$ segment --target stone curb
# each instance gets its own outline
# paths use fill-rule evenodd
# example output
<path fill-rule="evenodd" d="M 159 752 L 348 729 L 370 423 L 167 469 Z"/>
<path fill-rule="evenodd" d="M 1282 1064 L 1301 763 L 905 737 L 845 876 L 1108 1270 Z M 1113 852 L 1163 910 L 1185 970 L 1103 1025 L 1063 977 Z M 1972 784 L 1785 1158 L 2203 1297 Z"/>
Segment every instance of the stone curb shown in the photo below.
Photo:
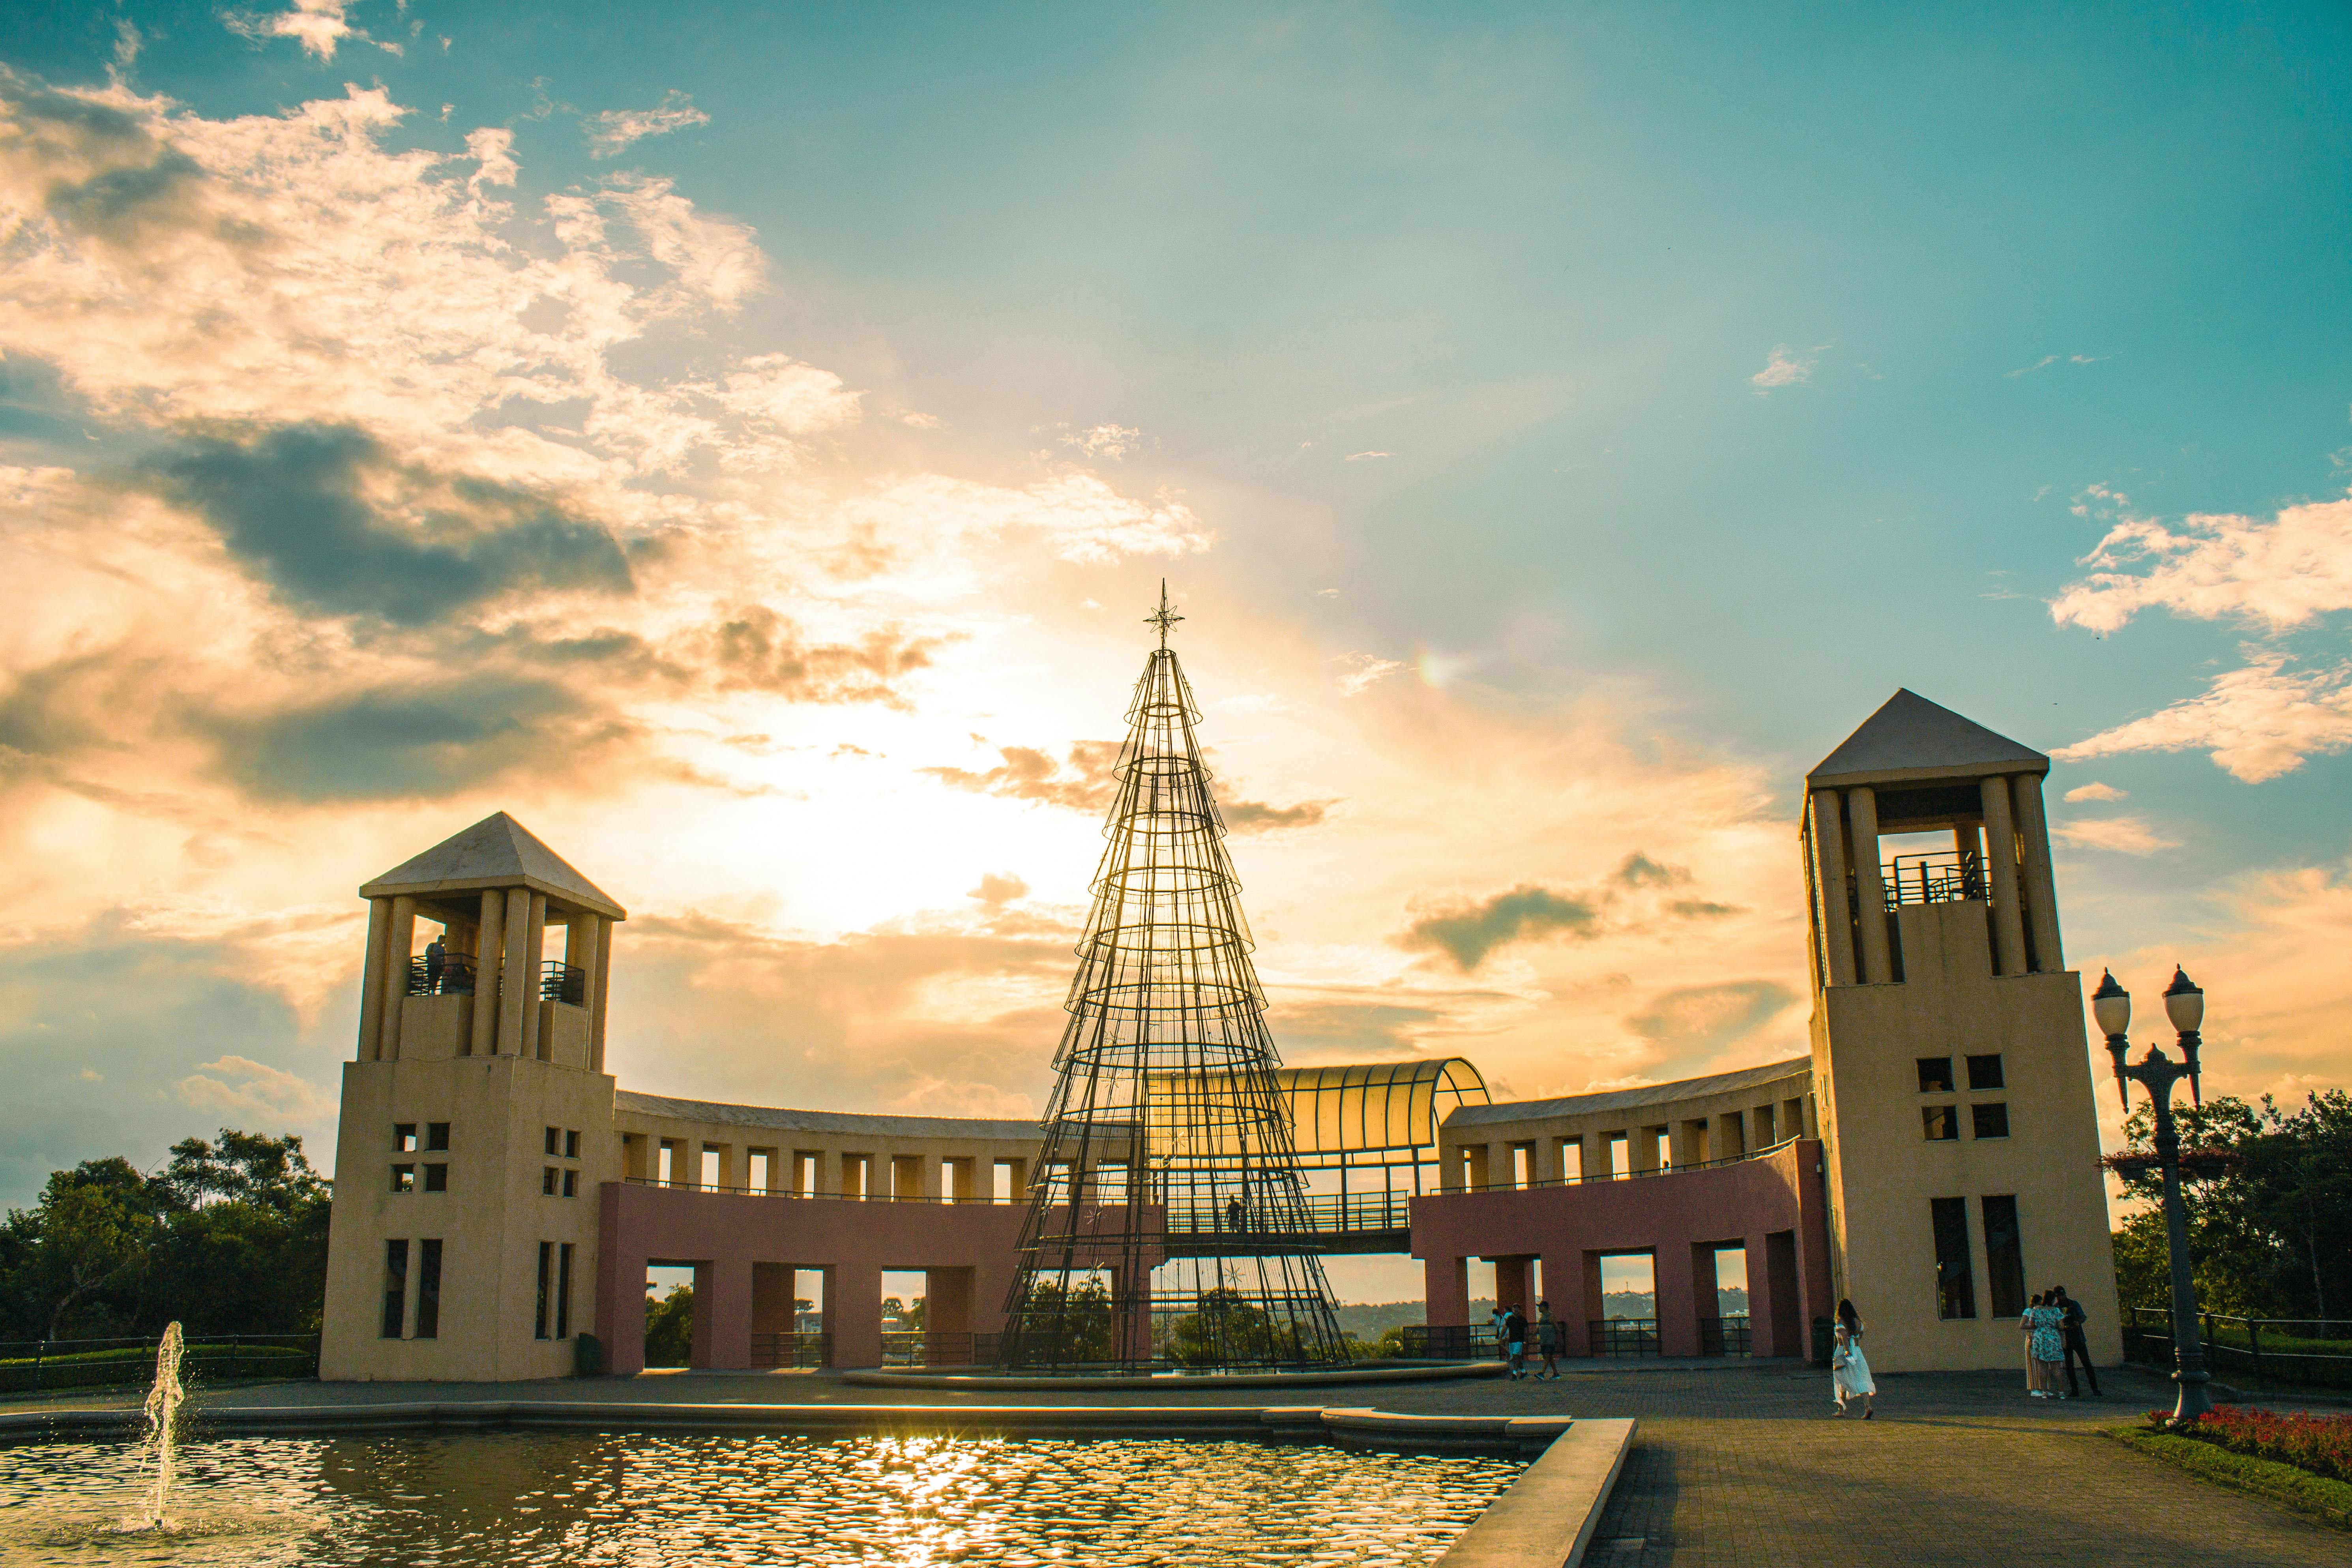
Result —
<path fill-rule="evenodd" d="M 841 1382 L 861 1386 L 953 1389 L 959 1391 L 1036 1391 L 1096 1388 L 1164 1391 L 1173 1390 L 1322 1386 L 1335 1384 L 1419 1382 L 1504 1376 L 1508 1370 L 1501 1361 L 1481 1361 L 1430 1366 L 1395 1366 L 1318 1373 L 1219 1374 L 1195 1377 L 1105 1375 L 1021 1377 L 979 1373 L 892 1372 L 879 1369 L 859 1369 L 842 1372 Z"/>
<path fill-rule="evenodd" d="M 1638 1427 L 1635 1419 L 1585 1420 L 1550 1444 L 1527 1471 L 1475 1521 L 1438 1561 L 1437 1568 L 1574 1568 L 1583 1561 Z"/>

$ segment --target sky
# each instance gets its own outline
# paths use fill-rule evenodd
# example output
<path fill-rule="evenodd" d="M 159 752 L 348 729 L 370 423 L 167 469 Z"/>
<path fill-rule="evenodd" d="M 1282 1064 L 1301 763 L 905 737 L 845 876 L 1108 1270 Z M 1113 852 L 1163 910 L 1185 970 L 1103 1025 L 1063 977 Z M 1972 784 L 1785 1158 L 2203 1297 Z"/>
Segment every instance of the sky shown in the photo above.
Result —
<path fill-rule="evenodd" d="M 614 943 L 611 1064 L 631 1089 L 752 1103 L 997 1116 L 1042 1106 L 1123 713 L 1166 580 L 1286 1061 L 1469 1056 L 1503 1098 L 1654 1082 L 1800 1055 L 1808 1002 L 1796 822 L 1803 773 L 1902 686 L 2054 756 L 2050 790 L 2069 963 L 2153 999 L 2178 961 L 2208 990 L 2210 1090 L 2297 1100 L 2352 1069 L 2352 346 L 2351 18 L 2335 5 L 1808 6 L 1798 18 L 1730 5 L 627 6 L 258 0 L 247 5 L 16 6 L 0 29 L 0 1204 L 26 1201 L 51 1167 L 231 1126 L 301 1133 L 323 1164 L 354 1028 L 366 880 L 495 810 L 509 810 L 629 909 Z"/>

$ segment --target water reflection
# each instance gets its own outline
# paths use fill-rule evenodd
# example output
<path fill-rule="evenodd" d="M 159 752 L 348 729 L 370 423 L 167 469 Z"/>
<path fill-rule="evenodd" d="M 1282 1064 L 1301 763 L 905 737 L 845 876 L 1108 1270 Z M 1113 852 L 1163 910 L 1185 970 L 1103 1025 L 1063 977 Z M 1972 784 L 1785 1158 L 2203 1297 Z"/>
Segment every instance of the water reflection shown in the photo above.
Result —
<path fill-rule="evenodd" d="M 165 1531 L 136 1530 L 143 1479 L 134 1447 L 85 1445 L 0 1449 L 0 1559 L 11 1563 L 178 1563 L 191 1568 L 434 1564 L 450 1568 L 740 1563 L 923 1566 L 970 1562 L 1015 1565 L 1414 1565 L 1431 1562 L 1520 1470 L 1516 1461 L 1463 1458 L 1411 1458 L 1240 1444 L 1005 1441 L 940 1437 L 824 1440 L 791 1437 L 493 1434 L 448 1436 L 215 1440 L 185 1447 Z"/>

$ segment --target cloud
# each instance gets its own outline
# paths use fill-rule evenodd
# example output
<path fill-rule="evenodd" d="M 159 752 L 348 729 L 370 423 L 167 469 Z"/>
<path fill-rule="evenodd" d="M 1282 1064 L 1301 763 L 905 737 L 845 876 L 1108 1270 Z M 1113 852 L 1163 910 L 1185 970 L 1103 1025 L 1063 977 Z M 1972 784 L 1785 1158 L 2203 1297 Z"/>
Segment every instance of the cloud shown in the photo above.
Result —
<path fill-rule="evenodd" d="M 2352 660 L 2301 674 L 2289 669 L 2284 653 L 2248 649 L 2249 666 L 2214 677 L 2205 693 L 2053 751 L 2053 756 L 2069 762 L 2141 752 L 2207 751 L 2216 765 L 2245 783 L 2260 784 L 2299 769 L 2307 756 L 2336 754 L 2352 748 Z"/>
<path fill-rule="evenodd" d="M 2179 846 L 2179 841 L 2163 837 L 2157 834 L 2141 816 L 2126 816 L 2105 819 L 2081 819 L 2053 826 L 2053 837 L 2061 842 L 2075 847 L 2105 850 L 2137 856 L 2147 856 Z"/>
<path fill-rule="evenodd" d="M 1785 344 L 1779 344 L 1770 351 L 1766 366 L 1748 379 L 1759 395 L 1768 395 L 1774 389 L 1808 382 L 1817 364 L 1820 347 L 1801 353 Z"/>
<path fill-rule="evenodd" d="M 2049 354 L 2032 364 L 2004 373 L 2005 376 L 2012 379 L 2031 374 L 2051 365 L 2062 363 L 2084 365 L 2105 362 L 2114 355 L 2091 355 L 2077 353 L 2065 355 Z"/>
<path fill-rule="evenodd" d="M 997 909 L 1025 897 L 1030 890 L 1028 884 L 1017 876 L 1008 872 L 984 874 L 975 888 L 970 890 L 966 896 L 978 900 L 992 909 Z"/>
<path fill-rule="evenodd" d="M 351 26 L 346 19 L 347 0 L 287 0 L 288 8 L 281 12 L 233 11 L 223 14 L 222 20 L 229 29 L 249 38 L 289 37 L 297 41 L 303 50 L 322 62 L 332 59 L 339 44 L 347 37 L 373 42 L 364 32 Z M 382 46 L 397 54 L 397 46 Z"/>
<path fill-rule="evenodd" d="M 256 716 L 215 716 L 198 721 L 215 739 L 222 763 L 247 795 L 257 801 L 313 801 L 438 798 L 481 785 L 520 768 L 548 773 L 556 758 L 579 767 L 620 734 L 606 728 L 574 693 L 560 684 L 478 674 L 438 679 L 419 686 L 371 689 Z"/>
<path fill-rule="evenodd" d="M 877 629 L 855 644 L 811 644 L 793 623 L 764 606 L 754 606 L 726 620 L 711 633 L 709 658 L 721 689 L 746 689 L 789 695 L 800 700 L 828 702 L 875 701 L 897 705 L 905 702 L 895 683 L 929 665 L 940 640 L 908 637 L 895 627 Z"/>
<path fill-rule="evenodd" d="M 2112 802 L 2127 798 L 2127 792 L 2099 782 L 2093 782 L 2066 791 L 2062 798 L 2067 804 L 2079 804 L 2086 802 Z"/>
<path fill-rule="evenodd" d="M 1369 653 L 1356 652 L 1339 656 L 1329 661 L 1339 668 L 1335 679 L 1343 695 L 1352 697 L 1360 694 L 1386 677 L 1409 667 L 1405 662 L 1381 658 Z"/>
<path fill-rule="evenodd" d="M 241 1130 L 265 1131 L 279 1127 L 314 1122 L 334 1112 L 335 1101 L 304 1079 L 240 1056 L 229 1055 L 200 1065 L 198 1072 L 179 1079 L 175 1086 L 182 1101 L 193 1107 L 239 1123 Z"/>
<path fill-rule="evenodd" d="M 1118 460 L 1140 449 L 1143 436 L 1140 429 L 1106 423 L 1075 431 L 1066 431 L 1060 437 L 1064 444 L 1076 447 L 1089 457 L 1102 457 Z"/>
<path fill-rule="evenodd" d="M 397 625 L 422 626 L 516 588 L 626 593 L 633 584 L 620 547 L 607 529 L 572 513 L 547 493 L 463 474 L 440 473 L 395 460 L 373 437 L 348 426 L 299 425 L 270 430 L 246 443 L 194 437 L 142 463 L 142 475 L 160 493 L 210 521 L 232 552 L 296 603 L 336 614 L 373 614 Z"/>
<path fill-rule="evenodd" d="M 2159 608 L 2199 620 L 2238 619 L 2274 633 L 2304 626 L 2324 614 L 2352 608 L 2352 499 L 2285 507 L 2269 521 L 2228 514 L 2190 515 L 2177 531 L 2155 521 L 2127 518 L 2116 524 L 2080 563 L 2098 569 L 2050 601 L 2053 621 L 2101 632 L 2117 631 L 2142 609 Z"/>
<path fill-rule="evenodd" d="M 1675 1074 L 1694 1071 L 1769 1026 L 1774 1018 L 1798 1000 L 1797 993 L 1776 980 L 1748 980 L 1673 988 L 1659 994 L 1624 1022 L 1634 1034 L 1667 1054 L 1664 1061 L 1652 1064 L 1659 1070 Z"/>
<path fill-rule="evenodd" d="M 672 89 L 658 107 L 641 110 L 604 110 L 583 122 L 592 159 L 604 159 L 616 156 L 639 140 L 710 122 L 709 114 L 694 107 L 688 95 Z"/>
<path fill-rule="evenodd" d="M 1414 921 L 1402 938 L 1405 947 L 1442 950 L 1465 973 L 1475 970 L 1493 950 L 1508 943 L 1563 931 L 1584 938 L 1597 934 L 1601 913 L 1595 904 L 1583 898 L 1554 892 L 1542 887 L 1524 885 L 1476 903 L 1460 905 Z"/>
<path fill-rule="evenodd" d="M 1219 814 L 1231 833 L 1254 834 L 1322 824 L 1328 807 L 1338 804 L 1335 800 L 1307 801 L 1286 807 L 1276 807 L 1262 802 L 1236 800 L 1219 803 Z"/>
<path fill-rule="evenodd" d="M 1016 800 L 1032 801 L 1098 814 L 1106 810 L 1118 789 L 1115 768 L 1121 744 L 1114 742 L 1076 742 L 1069 750 L 1066 763 L 1056 763 L 1048 753 L 1034 748 L 1009 746 L 999 748 L 1000 765 L 982 772 L 943 766 L 924 767 L 916 771 L 940 780 L 955 788 Z"/>
<path fill-rule="evenodd" d="M 1626 888 L 1669 887 L 1686 883 L 1692 879 L 1687 868 L 1663 864 L 1638 851 L 1628 856 L 1612 875 L 1611 879 Z"/>
<path fill-rule="evenodd" d="M 1394 457 L 1394 453 L 1383 450 L 1367 450 L 1345 456 L 1344 461 L 1352 462 L 1383 459 Z"/>

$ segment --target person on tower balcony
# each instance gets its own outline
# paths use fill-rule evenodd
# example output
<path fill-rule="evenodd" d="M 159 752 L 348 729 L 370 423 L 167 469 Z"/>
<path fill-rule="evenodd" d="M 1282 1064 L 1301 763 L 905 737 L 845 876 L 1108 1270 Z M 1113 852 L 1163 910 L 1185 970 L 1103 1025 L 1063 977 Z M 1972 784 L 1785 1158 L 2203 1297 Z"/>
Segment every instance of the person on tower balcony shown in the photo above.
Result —
<path fill-rule="evenodd" d="M 425 953 L 427 994 L 437 994 L 440 991 L 442 979 L 446 965 L 446 948 L 440 936 L 436 935 L 429 942 Z"/>
<path fill-rule="evenodd" d="M 2087 1379 L 2093 1397 L 2103 1397 L 2092 1361 L 2084 1327 L 2088 1316 L 2080 1303 L 2068 1295 L 2063 1286 L 2053 1288 L 2053 1301 L 2063 1313 L 2062 1332 L 2064 1347 L 2064 1370 L 2069 1396 L 2079 1397 L 2080 1392 L 2075 1368 L 2078 1359 L 2081 1364 L 2083 1376 Z"/>

